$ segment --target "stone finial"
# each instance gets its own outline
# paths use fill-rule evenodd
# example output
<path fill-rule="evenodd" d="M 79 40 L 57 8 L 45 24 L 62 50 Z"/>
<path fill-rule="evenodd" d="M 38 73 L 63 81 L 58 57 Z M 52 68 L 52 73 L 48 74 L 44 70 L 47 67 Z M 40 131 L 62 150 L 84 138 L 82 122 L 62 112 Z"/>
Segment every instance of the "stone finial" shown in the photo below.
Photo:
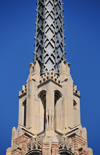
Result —
<path fill-rule="evenodd" d="M 62 75 L 62 74 L 66 74 L 67 73 L 66 60 L 63 60 L 60 66 L 59 74 Z"/>
<path fill-rule="evenodd" d="M 69 62 L 65 65 L 67 66 L 67 74 L 70 75 L 70 66 L 71 64 Z"/>
<path fill-rule="evenodd" d="M 34 73 L 40 75 L 40 67 L 38 61 L 35 60 L 34 63 Z"/>
<path fill-rule="evenodd" d="M 34 71 L 34 64 L 32 63 L 29 64 L 30 68 L 30 73 L 31 75 Z"/>

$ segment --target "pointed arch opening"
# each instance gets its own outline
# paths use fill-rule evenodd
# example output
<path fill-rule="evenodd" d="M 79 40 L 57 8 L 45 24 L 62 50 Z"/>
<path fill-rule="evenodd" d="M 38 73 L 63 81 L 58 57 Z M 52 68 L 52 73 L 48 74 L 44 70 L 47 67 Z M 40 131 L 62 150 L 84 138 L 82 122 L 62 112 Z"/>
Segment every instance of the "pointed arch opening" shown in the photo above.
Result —
<path fill-rule="evenodd" d="M 72 151 L 64 149 L 60 150 L 59 151 L 59 155 L 74 155 L 72 152 Z"/>
<path fill-rule="evenodd" d="M 25 99 L 22 105 L 23 105 L 23 126 L 26 126 L 26 99 Z"/>
<path fill-rule="evenodd" d="M 62 109 L 61 111 L 62 107 L 62 95 L 60 91 L 56 90 L 54 92 L 54 128 L 56 131 L 60 131 L 62 127 L 61 128 L 62 120 Z"/>
<path fill-rule="evenodd" d="M 26 155 L 42 155 L 42 152 L 39 150 L 33 150 L 29 151 Z"/>
<path fill-rule="evenodd" d="M 62 97 L 62 95 L 60 91 L 59 90 L 55 90 L 54 92 L 55 96 L 55 105 L 58 99 L 59 100 L 60 97 Z"/>
<path fill-rule="evenodd" d="M 73 105 L 74 115 L 74 126 L 77 126 L 77 103 L 74 99 L 73 101 Z"/>
<path fill-rule="evenodd" d="M 40 125 L 39 128 L 39 132 L 41 132 L 46 129 L 46 92 L 47 91 L 43 90 L 39 93 L 38 97 L 39 95 L 40 103 L 40 111 L 39 124 Z"/>

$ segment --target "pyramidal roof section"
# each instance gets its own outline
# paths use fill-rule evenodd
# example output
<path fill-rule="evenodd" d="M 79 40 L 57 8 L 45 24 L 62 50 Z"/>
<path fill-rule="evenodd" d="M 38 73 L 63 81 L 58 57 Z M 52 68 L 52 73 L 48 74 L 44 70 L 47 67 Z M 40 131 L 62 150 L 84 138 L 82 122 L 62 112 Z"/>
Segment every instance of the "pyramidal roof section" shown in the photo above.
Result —
<path fill-rule="evenodd" d="M 64 23 L 63 22 L 63 11 L 62 4 L 63 6 L 62 0 L 37 0 L 37 10 L 36 8 L 37 14 L 36 29 L 35 46 L 35 50 L 34 55 L 35 55 L 34 59 L 38 61 L 41 69 L 41 74 L 51 71 L 57 74 L 59 74 L 59 69 L 61 62 L 65 59 L 64 38 L 64 31 L 63 27 Z"/>

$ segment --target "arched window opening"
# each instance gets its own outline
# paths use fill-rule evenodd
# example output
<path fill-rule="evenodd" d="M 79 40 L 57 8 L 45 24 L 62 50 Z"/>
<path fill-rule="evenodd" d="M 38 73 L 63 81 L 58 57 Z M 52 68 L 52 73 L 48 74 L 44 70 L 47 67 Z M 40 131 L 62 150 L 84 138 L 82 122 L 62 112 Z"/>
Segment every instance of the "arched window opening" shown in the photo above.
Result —
<path fill-rule="evenodd" d="M 26 99 L 23 103 L 24 111 L 24 116 L 23 125 L 26 126 Z"/>
<path fill-rule="evenodd" d="M 55 90 L 54 94 L 55 92 L 55 105 L 58 99 L 59 101 L 60 97 L 62 97 L 62 95 L 60 91 L 56 90 Z"/>
<path fill-rule="evenodd" d="M 73 101 L 73 104 L 74 108 L 77 108 L 77 103 L 74 99 Z"/>
<path fill-rule="evenodd" d="M 42 155 L 42 152 L 39 150 L 33 150 L 29 151 L 26 155 Z"/>
<path fill-rule="evenodd" d="M 65 150 L 60 150 L 59 153 L 61 155 L 74 155 L 71 151 L 67 150 L 63 149 Z"/>
<path fill-rule="evenodd" d="M 74 111 L 74 124 L 76 127 L 77 123 L 77 103 L 74 99 L 73 101 L 73 105 Z"/>
<path fill-rule="evenodd" d="M 41 112 L 42 114 L 41 113 L 43 120 L 43 130 L 47 129 L 46 128 L 46 91 L 44 90 L 40 92 L 39 95 L 42 105 L 39 105 L 44 107 L 43 108 L 43 113 Z M 41 110 L 41 106 L 40 108 L 40 110 Z"/>
<path fill-rule="evenodd" d="M 61 117 L 62 119 L 62 111 L 61 113 L 62 105 L 62 97 L 61 99 L 62 95 L 61 92 L 57 90 L 55 90 L 54 95 L 54 129 L 58 131 L 62 130 L 61 129 L 61 124 L 60 126 L 58 125 L 62 123 Z"/>

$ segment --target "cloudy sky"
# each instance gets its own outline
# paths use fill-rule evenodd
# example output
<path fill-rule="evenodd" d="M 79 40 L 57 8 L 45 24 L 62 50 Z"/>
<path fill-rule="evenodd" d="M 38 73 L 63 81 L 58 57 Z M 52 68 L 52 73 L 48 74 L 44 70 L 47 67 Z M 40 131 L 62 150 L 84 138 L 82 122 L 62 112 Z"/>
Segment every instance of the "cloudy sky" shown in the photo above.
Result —
<path fill-rule="evenodd" d="M 71 74 L 75 85 L 77 85 L 78 89 L 81 93 L 81 120 L 82 126 L 87 128 L 88 146 L 92 148 L 95 155 L 99 155 L 100 139 L 100 87 L 100 26 L 100 0 L 63 0 L 64 6 L 64 17 L 65 27 L 64 25 L 66 39 L 65 42 L 66 46 L 65 49 L 67 53 L 66 56 L 67 61 L 71 63 Z M 11 133 L 14 126 L 17 128 L 18 124 L 18 92 L 22 89 L 22 85 L 26 84 L 26 82 L 29 72 L 29 68 L 28 64 L 33 61 L 34 57 L 33 58 L 34 44 L 35 29 L 36 15 L 35 11 L 36 7 L 36 0 L 0 0 L 0 75 L 0 110 L 0 154 L 5 155 L 6 148 L 11 146 Z"/>

